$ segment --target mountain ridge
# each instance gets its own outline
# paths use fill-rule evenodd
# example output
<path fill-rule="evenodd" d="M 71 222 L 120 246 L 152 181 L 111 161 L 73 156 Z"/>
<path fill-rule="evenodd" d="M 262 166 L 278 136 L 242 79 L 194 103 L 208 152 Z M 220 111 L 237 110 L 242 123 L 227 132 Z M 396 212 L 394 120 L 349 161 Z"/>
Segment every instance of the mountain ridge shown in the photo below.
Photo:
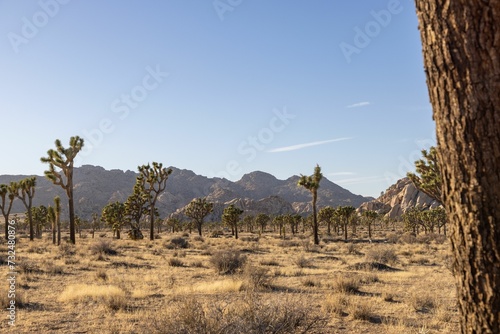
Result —
<path fill-rule="evenodd" d="M 232 181 L 222 178 L 199 175 L 190 170 L 170 167 L 173 171 L 168 180 L 165 192 L 161 194 L 158 200 L 158 206 L 161 216 L 166 216 L 182 208 L 194 198 L 201 197 L 206 197 L 211 201 L 219 203 L 225 203 L 236 199 L 257 201 L 274 196 L 278 196 L 290 204 L 295 212 L 300 213 L 310 212 L 310 193 L 301 187 L 297 186 L 299 176 L 294 175 L 284 180 L 280 180 L 273 175 L 262 171 L 256 171 L 245 174 L 237 181 Z M 115 201 L 124 201 L 131 194 L 137 173 L 129 170 L 125 171 L 118 169 L 107 170 L 100 166 L 85 165 L 74 168 L 74 182 L 75 213 L 84 219 L 89 219 L 93 212 L 99 213 L 106 204 Z M 318 207 L 325 206 L 352 205 L 356 207 L 374 198 L 354 194 L 323 177 L 318 193 Z M 52 205 L 53 199 L 56 195 L 61 197 L 63 205 L 63 218 L 66 211 L 66 196 L 61 187 L 54 185 L 43 176 L 33 175 L 0 175 L 0 184 L 18 181 L 27 176 L 37 176 L 37 186 L 32 206 L 45 205 Z M 23 213 L 25 209 L 20 200 L 15 200 L 12 213 Z"/>

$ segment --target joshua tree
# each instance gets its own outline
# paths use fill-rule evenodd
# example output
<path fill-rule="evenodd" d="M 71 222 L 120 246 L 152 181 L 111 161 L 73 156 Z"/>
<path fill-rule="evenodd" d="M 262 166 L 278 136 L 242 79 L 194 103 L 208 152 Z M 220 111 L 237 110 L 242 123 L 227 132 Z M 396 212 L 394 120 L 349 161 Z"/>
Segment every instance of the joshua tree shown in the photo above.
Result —
<path fill-rule="evenodd" d="M 10 185 L 0 184 L 0 209 L 4 218 L 5 224 L 5 239 L 8 240 L 8 229 L 9 217 L 15 195 L 13 184 L 12 182 Z"/>
<path fill-rule="evenodd" d="M 334 220 L 335 213 L 335 209 L 329 206 L 325 207 L 324 207 L 319 211 L 318 215 L 318 219 L 321 223 L 321 221 L 326 222 L 327 226 L 327 234 L 331 236 L 331 225 Z"/>
<path fill-rule="evenodd" d="M 131 227 L 131 238 L 134 240 L 144 238 L 140 230 L 140 221 L 143 215 L 147 212 L 148 208 L 148 204 L 147 195 L 144 194 L 140 183 L 136 183 L 134 187 L 133 192 L 128 198 L 124 205 L 125 207 L 125 213 L 126 219 L 129 223 Z"/>
<path fill-rule="evenodd" d="M 52 241 L 55 246 L 56 243 L 56 216 L 55 212 L 54 207 L 53 207 L 49 205 L 47 209 L 47 221 L 50 223 L 51 227 Z"/>
<path fill-rule="evenodd" d="M 342 221 L 343 222 L 344 240 L 347 241 L 348 236 L 347 227 L 349 223 L 351 220 L 352 215 L 356 212 L 356 209 L 352 206 L 341 206 L 337 208 L 337 210 L 338 214 Z"/>
<path fill-rule="evenodd" d="M 253 233 L 253 228 L 255 220 L 255 217 L 252 215 L 247 215 L 243 217 L 243 222 L 247 228 L 247 232 Z"/>
<path fill-rule="evenodd" d="M 188 205 L 185 212 L 185 216 L 192 218 L 198 230 L 199 236 L 202 236 L 202 227 L 204 218 L 211 212 L 213 211 L 213 203 L 207 201 L 206 198 L 196 198 L 191 201 Z"/>
<path fill-rule="evenodd" d="M 32 215 L 36 230 L 36 237 L 41 239 L 42 235 L 43 227 L 44 227 L 48 220 L 48 211 L 46 206 L 40 205 L 40 206 L 32 208 Z"/>
<path fill-rule="evenodd" d="M 313 226 L 314 244 L 319 244 L 318 225 L 316 209 L 317 195 L 318 190 L 319 186 L 322 176 L 320 165 L 316 165 L 314 170 L 314 174 L 310 176 L 306 176 L 302 175 L 301 176 L 298 182 L 298 185 L 303 187 L 311 192 L 312 196 L 313 218 Z"/>
<path fill-rule="evenodd" d="M 140 166 L 138 167 L 139 175 L 137 178 L 137 182 L 141 188 L 142 193 L 144 194 L 147 201 L 150 212 L 149 214 L 150 224 L 150 240 L 154 240 L 155 207 L 158 197 L 165 189 L 168 178 L 172 171 L 172 169 L 163 168 L 162 163 L 153 162 L 151 167 L 149 164 Z"/>
<path fill-rule="evenodd" d="M 413 173 L 407 173 L 408 178 L 414 183 L 415 187 L 442 204 L 442 182 L 437 157 L 437 151 L 435 147 L 431 147 L 427 153 L 427 150 L 422 150 L 423 159 L 417 160 L 415 164 L 418 175 Z"/>
<path fill-rule="evenodd" d="M 237 208 L 232 204 L 225 208 L 224 211 L 222 218 L 223 222 L 235 230 L 235 239 L 238 239 L 238 223 L 240 219 L 240 216 L 244 211 L 238 208 Z"/>
<path fill-rule="evenodd" d="M 379 216 L 378 213 L 372 210 L 367 210 L 362 213 L 363 221 L 364 223 L 368 228 L 369 239 L 371 240 L 372 238 L 372 232 L 371 227 L 373 223 L 378 217 Z"/>
<path fill-rule="evenodd" d="M 49 170 L 45 172 L 45 176 L 55 184 L 61 186 L 65 191 L 68 198 L 70 227 L 70 242 L 76 244 L 75 218 L 73 188 L 73 176 L 74 160 L 84 145 L 84 139 L 77 136 L 70 137 L 69 146 L 68 148 L 64 148 L 58 138 L 55 142 L 56 150 L 51 149 L 47 151 L 48 157 L 41 157 L 41 162 L 49 164 Z M 57 167 L 61 171 L 56 171 Z"/>
<path fill-rule="evenodd" d="M 32 201 L 35 193 L 36 183 L 36 177 L 29 177 L 22 180 L 17 183 L 11 183 L 11 185 L 16 196 L 16 197 L 20 199 L 24 205 L 26 209 L 28 214 L 28 218 L 30 233 L 30 241 L 34 241 L 34 233 L 32 213 Z"/>
<path fill-rule="evenodd" d="M 117 201 L 117 202 L 107 204 L 103 209 L 101 216 L 101 220 L 111 227 L 116 233 L 116 238 L 120 240 L 120 233 L 123 226 L 125 222 L 125 205 L 122 203 Z"/>
<path fill-rule="evenodd" d="M 270 217 L 268 215 L 261 213 L 256 216 L 255 221 L 256 225 L 259 226 L 261 234 L 262 233 L 264 233 L 265 228 L 269 221 L 270 221 Z"/>

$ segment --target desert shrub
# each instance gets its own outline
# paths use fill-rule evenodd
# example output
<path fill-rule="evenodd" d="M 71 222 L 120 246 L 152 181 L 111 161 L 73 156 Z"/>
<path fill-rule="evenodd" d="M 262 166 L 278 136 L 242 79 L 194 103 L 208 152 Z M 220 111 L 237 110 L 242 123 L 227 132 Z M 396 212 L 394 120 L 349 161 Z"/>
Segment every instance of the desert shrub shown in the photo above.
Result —
<path fill-rule="evenodd" d="M 414 233 L 412 233 L 408 232 L 404 234 L 399 238 L 398 242 L 401 243 L 409 244 L 413 244 L 417 242 L 417 239 Z"/>
<path fill-rule="evenodd" d="M 361 254 L 358 249 L 358 247 L 357 245 L 353 243 L 349 243 L 346 248 L 346 249 L 347 254 L 352 254 L 357 255 Z"/>
<path fill-rule="evenodd" d="M 433 233 L 428 233 L 430 234 L 426 234 L 418 235 L 416 238 L 416 242 L 426 244 L 430 244 L 433 242 L 437 244 L 442 244 L 448 239 L 445 235 Z"/>
<path fill-rule="evenodd" d="M 210 262 L 219 274 L 234 274 L 238 269 L 242 268 L 246 261 L 246 257 L 241 255 L 239 251 L 233 250 L 222 250 L 214 253 L 210 258 Z"/>
<path fill-rule="evenodd" d="M 302 285 L 306 287 L 321 287 L 321 283 L 318 281 L 311 278 L 306 278 L 303 282 L 302 280 Z"/>
<path fill-rule="evenodd" d="M 387 235 L 386 239 L 387 243 L 394 244 L 398 243 L 400 239 L 400 235 L 394 233 L 390 233 L 392 234 Z"/>
<path fill-rule="evenodd" d="M 250 236 L 245 236 L 247 237 L 242 237 L 238 238 L 242 241 L 249 242 L 257 242 L 259 241 L 259 237 L 258 236 L 254 237 Z"/>
<path fill-rule="evenodd" d="M 98 240 L 90 246 L 90 252 L 95 255 L 102 255 L 100 256 L 107 255 L 116 255 L 117 251 L 111 247 L 111 242 L 107 240 Z"/>
<path fill-rule="evenodd" d="M 243 274 L 242 276 L 246 287 L 250 289 L 259 289 L 264 288 L 266 289 L 271 287 L 271 282 L 272 278 L 269 275 L 268 269 L 251 265 L 248 262 L 244 267 Z"/>
<path fill-rule="evenodd" d="M 98 269 L 96 273 L 95 274 L 96 278 L 101 280 L 106 281 L 108 278 L 107 272 L 103 269 Z"/>
<path fill-rule="evenodd" d="M 295 247 L 299 247 L 301 245 L 300 242 L 296 241 L 289 240 L 285 240 L 278 243 L 278 246 L 285 248 Z"/>
<path fill-rule="evenodd" d="M 420 312 L 426 313 L 431 311 L 432 310 L 436 307 L 436 298 L 428 293 L 424 293 L 415 291 L 415 292 L 411 293 L 408 299 L 409 303 L 409 304 L 415 311 Z"/>
<path fill-rule="evenodd" d="M 64 274 L 64 270 L 62 265 L 59 265 L 52 262 L 48 262 L 50 263 L 47 263 L 44 271 L 49 274 L 56 275 L 60 275 Z"/>
<path fill-rule="evenodd" d="M 334 292 L 345 293 L 355 293 L 359 291 L 359 284 L 360 286 L 359 279 L 358 279 L 354 277 L 338 276 L 336 276 L 330 283 L 331 287 Z"/>
<path fill-rule="evenodd" d="M 312 262 L 310 258 L 307 258 L 303 255 L 301 255 L 299 256 L 293 260 L 293 262 L 297 267 L 302 268 L 311 268 L 312 266 Z"/>
<path fill-rule="evenodd" d="M 429 259 L 423 256 L 414 256 L 416 257 L 412 257 L 409 259 L 409 263 L 412 264 L 421 265 L 425 265 L 430 263 Z"/>
<path fill-rule="evenodd" d="M 373 314 L 372 307 L 367 303 L 351 303 L 348 308 L 348 312 L 352 319 L 359 320 L 369 321 L 372 318 Z"/>
<path fill-rule="evenodd" d="M 165 247 L 168 249 L 177 249 L 181 248 L 184 249 L 189 247 L 189 242 L 185 239 L 181 237 L 177 237 L 172 239 L 171 239 L 169 243 L 165 244 Z"/>
<path fill-rule="evenodd" d="M 198 235 L 199 236 L 194 236 L 192 239 L 194 240 L 192 241 L 203 242 L 205 241 L 203 237 Z"/>
<path fill-rule="evenodd" d="M 195 261 L 191 263 L 190 266 L 193 267 L 199 268 L 203 268 L 204 266 L 202 261 Z"/>
<path fill-rule="evenodd" d="M 278 261 L 274 259 L 269 259 L 271 260 L 262 260 L 258 263 L 260 263 L 260 265 L 271 266 L 280 266 L 279 262 Z"/>
<path fill-rule="evenodd" d="M 186 232 L 185 231 L 182 235 L 182 237 L 186 238 L 190 237 L 190 234 Z"/>
<path fill-rule="evenodd" d="M 149 326 L 146 330 L 151 333 L 183 334 L 190 333 L 208 333 L 229 334 L 240 333 L 257 334 L 272 333 L 277 334 L 300 333 L 307 333 L 323 327 L 326 323 L 326 318 L 316 315 L 311 306 L 298 298 L 287 297 L 270 300 L 263 299 L 254 294 L 248 294 L 242 299 L 229 301 L 225 300 L 209 303 L 203 303 L 193 297 L 170 303 L 168 308 L 158 313 L 153 313 L 147 322 Z"/>
<path fill-rule="evenodd" d="M 350 305 L 350 301 L 349 296 L 342 293 L 331 294 L 326 296 L 323 300 L 322 305 L 321 304 L 323 310 L 328 313 L 338 315 L 342 315 L 347 313 L 347 309 Z"/>
<path fill-rule="evenodd" d="M 9 311 L 5 309 L 10 306 L 11 298 L 9 298 L 9 285 L 8 281 L 1 280 L 3 281 L 0 287 L 0 308 L 7 314 Z M 28 304 L 26 296 L 26 293 L 17 287 L 16 287 L 14 299 L 16 309 L 21 308 L 27 308 Z M 17 285 L 17 280 L 16 283 Z"/>
<path fill-rule="evenodd" d="M 375 262 L 385 264 L 392 264 L 396 262 L 397 260 L 397 256 L 395 250 L 391 247 L 374 247 L 366 252 L 365 256 L 367 261 L 371 262 Z"/>
<path fill-rule="evenodd" d="M 113 310 L 124 309 L 127 303 L 126 293 L 120 287 L 109 285 L 96 285 L 76 284 L 67 286 L 65 290 L 61 294 L 59 298 L 61 302 L 77 303 L 94 302 Z"/>
<path fill-rule="evenodd" d="M 28 274 L 42 273 L 42 271 L 38 265 L 38 264 L 33 261 L 27 260 L 23 260 L 18 263 L 18 268 L 19 272 L 23 273 Z"/>
<path fill-rule="evenodd" d="M 184 266 L 184 262 L 177 258 L 173 257 L 168 260 L 168 265 L 172 267 L 182 267 Z"/>
<path fill-rule="evenodd" d="M 61 243 L 59 247 L 59 254 L 63 257 L 67 257 L 72 256 L 76 254 L 76 249 L 75 245 L 68 243 Z"/>

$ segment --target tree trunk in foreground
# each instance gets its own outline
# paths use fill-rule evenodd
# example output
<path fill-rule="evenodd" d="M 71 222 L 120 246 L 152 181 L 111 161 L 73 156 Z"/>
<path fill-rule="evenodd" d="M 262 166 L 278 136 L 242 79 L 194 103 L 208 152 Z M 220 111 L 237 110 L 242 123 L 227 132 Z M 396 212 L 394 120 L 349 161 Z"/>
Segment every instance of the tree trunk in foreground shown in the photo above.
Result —
<path fill-rule="evenodd" d="M 416 0 L 428 88 L 437 132 L 438 154 L 443 182 L 444 204 L 450 221 L 452 250 L 454 254 L 454 269 L 457 285 L 462 333 L 500 333 L 500 253 L 500 0 Z"/>

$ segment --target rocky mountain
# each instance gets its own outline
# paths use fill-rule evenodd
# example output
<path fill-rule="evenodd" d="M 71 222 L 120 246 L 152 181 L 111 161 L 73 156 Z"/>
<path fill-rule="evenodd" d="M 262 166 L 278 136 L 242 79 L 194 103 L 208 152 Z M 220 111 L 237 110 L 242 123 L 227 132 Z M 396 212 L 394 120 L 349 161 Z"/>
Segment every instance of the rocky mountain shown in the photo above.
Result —
<path fill-rule="evenodd" d="M 298 176 L 293 176 L 285 180 L 279 180 L 270 174 L 258 171 L 244 175 L 239 181 L 234 182 L 220 178 L 210 178 L 196 174 L 191 171 L 171 167 L 173 171 L 168 180 L 166 190 L 158 199 L 158 208 L 162 217 L 170 214 L 187 205 L 194 197 L 207 197 L 211 201 L 224 204 L 233 201 L 246 210 L 274 213 L 284 213 L 292 210 L 299 213 L 310 212 L 310 193 L 306 190 L 297 186 Z M 137 175 L 134 171 L 108 170 L 98 166 L 85 165 L 74 170 L 74 190 L 76 214 L 85 219 L 89 218 L 93 212 L 99 213 L 106 204 L 115 201 L 124 201 L 131 193 Z M 356 207 L 372 198 L 356 195 L 323 177 L 318 194 L 318 206 L 325 206 L 352 205 Z M 52 205 L 54 196 L 58 195 L 63 199 L 62 203 L 66 203 L 66 196 L 61 188 L 55 186 L 43 176 L 37 176 L 37 186 L 33 205 Z M 27 175 L 1 175 L 0 184 L 23 179 Z M 12 212 L 25 212 L 24 207 L 20 200 L 15 200 Z M 65 214 L 65 205 L 62 213 Z"/>
<path fill-rule="evenodd" d="M 434 208 L 440 206 L 441 204 L 416 188 L 409 178 L 406 177 L 399 180 L 393 185 L 388 188 L 381 196 L 374 200 L 363 203 L 359 208 L 358 211 L 373 210 L 385 215 L 390 218 L 394 219 L 400 217 L 408 209 L 415 206 L 419 206 L 429 208 Z"/>

